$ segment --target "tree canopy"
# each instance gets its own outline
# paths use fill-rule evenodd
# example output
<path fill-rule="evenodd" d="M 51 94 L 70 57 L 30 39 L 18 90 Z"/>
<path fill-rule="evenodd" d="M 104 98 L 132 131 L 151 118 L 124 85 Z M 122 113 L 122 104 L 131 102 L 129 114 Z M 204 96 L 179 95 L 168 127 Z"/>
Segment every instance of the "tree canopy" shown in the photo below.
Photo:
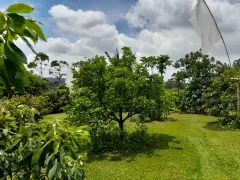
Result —
<path fill-rule="evenodd" d="M 143 113 L 144 112 L 148 112 L 155 103 L 155 99 L 161 98 L 162 92 L 163 92 L 162 77 L 155 73 L 152 78 L 146 67 L 141 64 L 137 64 L 136 57 L 132 52 L 131 49 L 127 47 L 122 48 L 123 53 L 122 57 L 114 56 L 107 61 L 105 57 L 97 56 L 87 61 L 81 61 L 75 64 L 75 70 L 73 71 L 74 79 L 74 92 L 72 96 L 72 104 L 71 115 L 75 120 L 79 120 L 83 123 L 88 123 L 101 120 L 104 121 L 112 120 L 118 122 L 120 130 L 123 130 L 123 125 L 126 120 L 134 115 Z"/>

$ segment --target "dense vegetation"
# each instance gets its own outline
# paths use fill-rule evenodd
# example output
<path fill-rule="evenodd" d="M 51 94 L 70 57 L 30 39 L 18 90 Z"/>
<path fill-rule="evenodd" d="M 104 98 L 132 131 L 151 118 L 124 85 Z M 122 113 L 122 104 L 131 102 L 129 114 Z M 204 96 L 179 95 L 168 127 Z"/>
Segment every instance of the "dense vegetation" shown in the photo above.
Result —
<path fill-rule="evenodd" d="M 198 129 L 204 133 L 210 133 L 202 130 L 198 124 L 186 126 L 185 122 L 175 123 L 167 117 L 177 117 L 170 114 L 176 112 L 218 116 L 222 118 L 218 129 L 240 129 L 240 118 L 236 116 L 236 90 L 235 83 L 231 79 L 240 77 L 240 60 L 236 60 L 231 67 L 200 52 L 192 52 L 173 64 L 178 71 L 168 81 L 164 82 L 164 75 L 173 62 L 168 55 L 141 57 L 139 62 L 130 47 L 122 47 L 122 56 L 118 51 L 112 56 L 105 52 L 106 56 L 97 56 L 74 63 L 72 67 L 73 77 L 71 92 L 67 86 L 60 83 L 62 78 L 66 76 L 64 69 L 69 67 L 68 61 L 52 60 L 43 52 L 36 52 L 30 42 L 37 43 L 39 39 L 47 41 L 41 29 L 42 23 L 20 14 L 32 13 L 33 8 L 25 4 L 18 3 L 9 6 L 5 12 L 0 12 L 0 96 L 1 100 L 0 111 L 0 179 L 84 179 L 85 175 L 83 164 L 85 160 L 91 161 L 105 153 L 123 154 L 148 152 L 158 148 L 168 148 L 168 140 L 173 138 L 163 136 L 155 131 L 162 130 L 161 124 L 173 125 L 172 129 L 179 137 L 178 130 L 184 133 L 187 127 L 194 134 Z M 16 46 L 15 41 L 21 38 L 36 56 L 33 62 L 28 63 L 25 54 Z M 52 83 L 43 78 L 43 71 L 44 67 L 49 67 L 49 74 L 56 78 L 56 82 Z M 194 169 L 190 169 L 190 177 L 200 177 L 201 173 Z M 64 119 L 49 115 L 63 112 L 67 114 Z M 153 132 L 148 132 L 148 127 L 153 127 L 155 122 L 159 128 Z M 188 137 L 193 145 L 199 145 L 195 138 Z M 203 151 L 205 147 L 199 147 L 196 151 Z M 186 117 L 178 116 L 177 121 Z M 185 177 L 185 174 L 180 174 L 178 178 Z M 204 116 L 194 116 L 200 124 L 198 118 Z M 204 154 L 205 159 L 211 152 Z M 38 71 L 40 76 L 33 73 Z M 191 147 L 187 143 L 186 148 Z M 172 128 L 168 126 L 168 131 Z"/>

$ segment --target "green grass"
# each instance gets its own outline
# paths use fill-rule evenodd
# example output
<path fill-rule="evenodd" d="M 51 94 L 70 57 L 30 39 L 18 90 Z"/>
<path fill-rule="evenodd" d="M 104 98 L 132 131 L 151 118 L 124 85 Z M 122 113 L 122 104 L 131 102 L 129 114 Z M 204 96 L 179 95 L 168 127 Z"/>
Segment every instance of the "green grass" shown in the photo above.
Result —
<path fill-rule="evenodd" d="M 59 120 L 67 118 L 67 115 L 64 113 L 60 113 L 56 114 L 52 114 L 44 116 L 44 120 L 54 120 L 59 119 Z"/>
<path fill-rule="evenodd" d="M 227 179 L 231 180 L 240 179 L 240 132 L 223 130 L 218 127 L 217 120 L 215 117 L 196 115 L 173 114 L 175 115 L 171 115 L 172 121 L 164 122 L 158 122 L 148 123 L 149 132 L 158 134 L 161 145 L 154 149 L 139 153 L 133 153 L 126 155 L 107 155 L 103 158 L 97 159 L 91 162 L 85 164 L 86 179 L 91 180 L 142 180 L 140 179 L 149 180 L 167 180 L 171 179 L 176 180 L 192 179 L 201 180 L 223 180 Z M 133 123 L 127 123 L 127 127 L 129 130 L 133 129 L 134 125 Z"/>

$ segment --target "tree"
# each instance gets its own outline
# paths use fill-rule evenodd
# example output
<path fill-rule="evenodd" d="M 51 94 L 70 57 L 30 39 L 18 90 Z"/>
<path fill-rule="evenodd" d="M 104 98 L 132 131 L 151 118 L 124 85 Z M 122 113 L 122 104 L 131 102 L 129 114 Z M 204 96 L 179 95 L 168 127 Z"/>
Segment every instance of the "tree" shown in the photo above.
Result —
<path fill-rule="evenodd" d="M 170 78 L 172 79 L 168 79 L 164 84 L 167 89 L 175 89 L 182 90 L 183 89 L 185 85 L 184 81 L 179 80 L 181 79 L 175 78 Z"/>
<path fill-rule="evenodd" d="M 34 9 L 24 4 L 19 3 L 11 6 L 4 13 L 0 12 L 0 56 L 0 89 L 8 92 L 9 94 L 12 90 L 12 87 L 21 92 L 25 91 L 23 86 L 29 83 L 24 65 L 27 63 L 27 59 L 25 55 L 14 43 L 15 40 L 21 38 L 32 51 L 34 51 L 33 47 L 26 38 L 31 39 L 35 44 L 40 37 L 42 40 L 47 41 L 39 25 L 41 23 L 35 20 L 19 15 L 19 13 L 30 13 Z"/>
<path fill-rule="evenodd" d="M 31 72 L 27 72 L 27 75 L 29 79 L 29 84 L 25 86 L 25 94 L 34 95 L 41 95 L 46 92 L 47 92 L 50 87 L 50 83 L 45 79 L 39 76 L 34 74 Z"/>
<path fill-rule="evenodd" d="M 155 63 L 159 72 L 161 75 L 162 77 L 165 72 L 168 65 L 169 67 L 172 63 L 172 61 L 171 61 L 169 56 L 167 55 L 160 55 L 162 56 L 158 56 L 155 61 L 157 63 Z"/>
<path fill-rule="evenodd" d="M 87 61 L 80 61 L 74 65 L 78 68 L 73 71 L 74 82 L 71 106 L 70 115 L 74 120 L 79 121 L 83 124 L 87 124 L 102 121 L 116 121 L 118 124 L 121 131 L 124 132 L 124 122 L 128 119 L 136 114 L 140 114 L 149 110 L 155 99 L 150 96 L 151 93 L 158 94 L 160 97 L 162 90 L 162 82 L 151 91 L 149 80 L 150 76 L 148 70 L 142 64 L 137 64 L 135 55 L 132 53 L 131 49 L 127 47 L 122 47 L 123 53 L 122 57 L 116 57 L 110 58 L 109 62 L 106 61 L 105 57 L 97 56 Z M 163 79 L 156 76 L 156 80 Z"/>
<path fill-rule="evenodd" d="M 43 73 L 44 67 L 47 67 L 49 59 L 49 56 L 45 54 L 40 52 L 41 53 L 37 53 L 33 62 L 30 62 L 27 66 L 29 67 L 27 68 L 34 69 L 40 72 L 40 76 L 43 77 Z"/>
<path fill-rule="evenodd" d="M 204 109 L 203 106 L 205 102 L 203 100 L 203 95 L 206 90 L 210 85 L 214 76 L 216 76 L 216 65 L 215 60 L 212 56 L 210 59 L 208 55 L 204 55 L 200 52 L 190 52 L 192 53 L 188 54 L 183 58 L 179 60 L 175 63 L 175 67 L 181 70 L 179 71 L 172 76 L 176 78 L 187 81 L 188 82 L 180 100 L 180 104 L 181 108 L 183 111 L 187 111 L 195 113 L 204 113 Z"/>
<path fill-rule="evenodd" d="M 144 66 L 151 69 L 151 73 L 153 76 L 154 72 L 153 74 L 153 69 L 156 68 L 162 77 L 165 72 L 168 65 L 169 67 L 172 63 L 172 61 L 171 61 L 169 56 L 167 55 L 159 55 L 161 56 L 156 56 L 142 57 L 140 61 L 141 61 Z"/>
<path fill-rule="evenodd" d="M 151 75 L 153 75 L 153 68 L 155 67 L 156 63 L 156 57 L 152 56 L 148 56 L 150 57 L 142 57 L 140 61 L 141 61 L 144 66 L 151 69 Z"/>
<path fill-rule="evenodd" d="M 55 76 L 57 80 L 57 84 L 59 84 L 60 80 L 64 77 L 67 75 L 66 74 L 63 70 L 64 68 L 69 67 L 68 63 L 65 61 L 63 61 L 55 60 L 51 62 L 51 69 L 49 70 L 49 74 L 54 76 L 54 78 Z"/>

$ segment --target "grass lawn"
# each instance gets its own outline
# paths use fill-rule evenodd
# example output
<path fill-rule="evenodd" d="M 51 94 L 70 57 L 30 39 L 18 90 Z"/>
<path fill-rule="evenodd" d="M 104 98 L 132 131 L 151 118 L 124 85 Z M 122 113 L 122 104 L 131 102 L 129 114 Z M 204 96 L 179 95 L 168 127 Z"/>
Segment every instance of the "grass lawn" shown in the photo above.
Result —
<path fill-rule="evenodd" d="M 167 180 L 171 179 L 176 180 L 192 179 L 213 180 L 231 180 L 240 179 L 240 132 L 223 130 L 219 128 L 216 122 L 217 120 L 215 117 L 196 115 L 175 114 L 171 115 L 172 121 L 159 123 L 159 122 L 148 123 L 149 132 L 158 134 L 161 145 L 154 149 L 139 153 L 132 153 L 128 155 L 108 155 L 104 158 L 99 159 L 86 163 L 85 168 L 87 179 L 92 180 L 146 180 Z M 134 123 L 127 123 L 127 128 L 132 129 Z M 60 114 L 61 118 L 65 116 L 64 114 Z M 51 115 L 46 117 L 51 119 Z"/>

